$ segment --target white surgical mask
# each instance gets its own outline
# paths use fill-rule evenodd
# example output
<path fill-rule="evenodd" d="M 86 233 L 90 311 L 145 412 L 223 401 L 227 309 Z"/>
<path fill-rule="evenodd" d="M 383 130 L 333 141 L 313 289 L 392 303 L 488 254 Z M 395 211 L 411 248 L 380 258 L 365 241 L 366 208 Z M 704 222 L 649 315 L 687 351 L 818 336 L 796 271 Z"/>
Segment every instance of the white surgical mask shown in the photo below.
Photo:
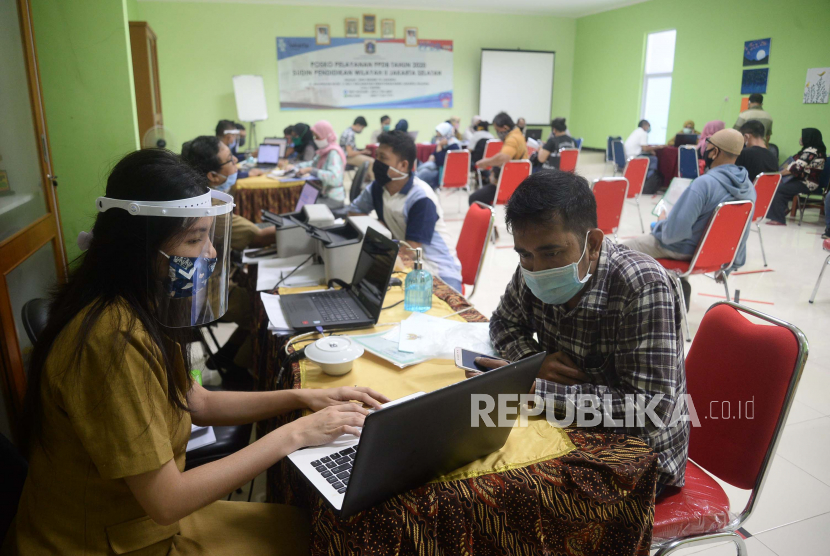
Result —
<path fill-rule="evenodd" d="M 328 141 L 325 139 L 315 139 L 314 142 L 318 149 L 322 149 L 328 146 Z"/>

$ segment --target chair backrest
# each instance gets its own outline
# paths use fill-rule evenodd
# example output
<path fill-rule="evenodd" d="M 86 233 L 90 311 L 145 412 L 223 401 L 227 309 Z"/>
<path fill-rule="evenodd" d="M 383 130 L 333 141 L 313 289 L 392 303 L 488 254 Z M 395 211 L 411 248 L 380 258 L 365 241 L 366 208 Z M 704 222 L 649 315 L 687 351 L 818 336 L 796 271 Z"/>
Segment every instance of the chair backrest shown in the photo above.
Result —
<path fill-rule="evenodd" d="M 581 151 L 581 149 L 583 142 L 583 138 L 575 138 L 574 140 L 576 148 Z"/>
<path fill-rule="evenodd" d="M 714 211 L 702 238 L 691 261 L 688 272 L 696 274 L 724 271 L 731 268 L 739 246 L 748 225 L 753 206 L 752 200 L 724 202 L 718 205 Z"/>
<path fill-rule="evenodd" d="M 362 191 L 362 185 L 369 166 L 369 161 L 365 161 L 358 169 L 355 173 L 350 190 L 349 197 L 351 202 L 353 201 L 359 196 Z"/>
<path fill-rule="evenodd" d="M 574 172 L 577 164 L 579 152 L 578 148 L 564 148 L 559 150 L 560 160 L 559 170 L 569 172 Z"/>
<path fill-rule="evenodd" d="M 500 152 L 503 146 L 503 141 L 496 139 L 492 139 L 487 141 L 482 159 L 490 158 L 494 156 Z M 488 167 L 480 169 L 489 169 L 492 167 Z"/>
<path fill-rule="evenodd" d="M 471 154 L 469 150 L 449 150 L 446 154 L 440 185 L 444 188 L 460 188 L 467 187 L 469 179 L 470 160 Z"/>
<path fill-rule="evenodd" d="M 715 476 L 740 489 L 760 488 L 784 426 L 807 355 L 807 341 L 802 332 L 790 324 L 746 307 L 728 302 L 719 302 L 712 306 L 703 317 L 691 346 L 685 365 L 688 392 L 701 426 L 690 428 L 689 458 Z M 741 312 L 766 321 L 763 325 L 751 322 Z"/>
<path fill-rule="evenodd" d="M 48 320 L 48 314 L 49 304 L 48 300 L 40 298 L 34 298 L 25 303 L 21 311 L 21 317 L 24 328 L 31 343 L 35 344 L 37 339 L 45 328 Z"/>
<path fill-rule="evenodd" d="M 521 182 L 531 174 L 532 169 L 530 160 L 514 160 L 506 163 L 502 166 L 497 187 L 497 193 L 495 199 L 495 205 L 505 204 Z"/>
<path fill-rule="evenodd" d="M 694 145 L 683 145 L 678 148 L 678 166 L 679 176 L 683 178 L 692 179 L 699 177 L 699 170 L 697 152 L 697 147 Z"/>
<path fill-rule="evenodd" d="M 530 145 L 527 145 L 528 157 L 529 158 L 534 154 L 538 152 L 538 148 Z"/>
<path fill-rule="evenodd" d="M 461 266 L 462 283 L 475 286 L 486 251 L 494 223 L 493 209 L 488 205 L 477 201 L 470 206 L 464 220 L 456 247 L 457 253 Z"/>
<path fill-rule="evenodd" d="M 624 169 L 626 162 L 626 157 L 623 142 L 620 140 L 615 140 L 613 143 L 613 159 L 614 163 L 619 170 Z"/>
<path fill-rule="evenodd" d="M 632 157 L 627 163 L 623 174 L 629 183 L 627 198 L 633 198 L 640 194 L 642 190 L 647 174 L 649 163 L 648 157 Z"/>
<path fill-rule="evenodd" d="M 623 139 L 619 136 L 616 137 L 610 136 L 607 139 L 606 158 L 606 162 L 614 162 L 615 160 L 614 149 L 613 145 L 614 141 L 620 141 Z"/>
<path fill-rule="evenodd" d="M 487 143 L 489 139 L 483 138 L 478 140 L 474 146 L 471 152 L 471 165 L 474 164 L 483 158 Z"/>
<path fill-rule="evenodd" d="M 618 228 L 626 197 L 627 190 L 629 186 L 628 180 L 623 177 L 607 177 L 594 180 L 592 188 L 597 204 L 597 226 L 606 234 L 614 234 Z"/>
<path fill-rule="evenodd" d="M 761 173 L 755 179 L 754 185 L 756 193 L 755 209 L 753 218 L 753 222 L 759 221 L 765 217 L 772 200 L 781 181 L 781 174 L 777 173 Z"/>
<path fill-rule="evenodd" d="M 819 176 L 818 187 L 820 191 L 827 191 L 828 187 L 830 184 L 830 165 L 825 162 L 825 166 L 822 172 Z"/>
<path fill-rule="evenodd" d="M 17 449 L 4 435 L 0 434 L 0 476 L 3 482 L 0 488 L 0 528 L 0 543 L 6 535 L 16 513 L 28 470 L 28 465 L 26 461 Z"/>

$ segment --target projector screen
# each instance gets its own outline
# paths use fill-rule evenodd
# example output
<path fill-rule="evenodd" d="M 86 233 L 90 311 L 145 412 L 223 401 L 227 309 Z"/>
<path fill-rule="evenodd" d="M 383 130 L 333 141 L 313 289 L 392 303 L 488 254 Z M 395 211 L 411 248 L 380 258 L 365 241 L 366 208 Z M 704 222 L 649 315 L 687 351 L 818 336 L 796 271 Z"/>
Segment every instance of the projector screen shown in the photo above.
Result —
<path fill-rule="evenodd" d="M 480 97 L 479 113 L 482 119 L 492 122 L 493 116 L 502 111 L 507 112 L 515 122 L 521 117 L 525 118 L 527 125 L 543 126 L 550 125 L 553 87 L 554 63 L 555 53 L 541 51 L 495 50 L 482 49 L 481 58 Z"/>

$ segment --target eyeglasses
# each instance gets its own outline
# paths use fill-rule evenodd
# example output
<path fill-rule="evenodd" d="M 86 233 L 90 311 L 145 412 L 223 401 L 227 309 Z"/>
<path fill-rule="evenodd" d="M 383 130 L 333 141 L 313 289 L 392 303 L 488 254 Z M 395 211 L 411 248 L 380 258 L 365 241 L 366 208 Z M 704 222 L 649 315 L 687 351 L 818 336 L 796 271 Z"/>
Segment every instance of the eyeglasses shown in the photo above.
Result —
<path fill-rule="evenodd" d="M 223 163 L 220 164 L 220 168 L 223 166 L 234 162 L 233 156 L 232 158 Z"/>

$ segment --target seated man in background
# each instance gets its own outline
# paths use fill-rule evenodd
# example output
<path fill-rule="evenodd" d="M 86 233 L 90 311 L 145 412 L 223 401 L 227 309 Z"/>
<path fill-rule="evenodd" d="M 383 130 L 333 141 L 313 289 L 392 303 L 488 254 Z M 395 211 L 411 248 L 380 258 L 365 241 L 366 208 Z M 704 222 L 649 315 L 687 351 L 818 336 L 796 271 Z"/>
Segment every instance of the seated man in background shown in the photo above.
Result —
<path fill-rule="evenodd" d="M 229 291 L 228 310 L 219 322 L 234 322 L 239 326 L 224 345 L 219 349 L 215 355 L 219 365 L 231 374 L 222 378 L 225 388 L 243 390 L 252 388 L 251 377 L 247 370 L 252 366 L 252 332 L 254 328 L 250 297 L 246 288 L 239 287 L 232 283 Z M 200 136 L 183 145 L 182 158 L 208 177 L 210 187 L 219 187 L 232 175 L 237 171 L 235 158 L 226 144 L 214 136 Z M 244 217 L 234 214 L 231 223 L 231 249 L 240 251 L 250 247 L 265 247 L 275 242 L 275 226 L 261 228 Z M 213 369 L 217 369 L 217 361 L 208 360 L 207 367 Z"/>
<path fill-rule="evenodd" d="M 370 165 L 368 169 L 365 181 L 370 181 L 374 179 L 372 172 L 371 165 L 373 161 L 368 150 L 357 150 L 356 143 L 356 134 L 360 134 L 367 126 L 367 122 L 363 116 L 358 116 L 354 121 L 354 123 L 343 131 L 339 139 L 339 144 L 346 156 L 346 163 L 352 166 L 361 167 L 365 162 L 369 162 Z"/>
<path fill-rule="evenodd" d="M 516 125 L 516 127 L 520 130 L 523 136 L 526 137 L 526 122 L 525 118 L 521 117 L 517 120 Z"/>
<path fill-rule="evenodd" d="M 735 164 L 746 169 L 748 173 L 748 179 L 753 182 L 760 173 L 778 172 L 778 161 L 775 155 L 767 148 L 767 144 L 764 137 L 765 129 L 762 123 L 757 120 L 750 120 L 741 126 L 739 131 L 743 136 L 745 142 L 745 146 L 736 160 Z"/>
<path fill-rule="evenodd" d="M 215 131 L 216 136 L 222 143 L 228 147 L 229 151 L 237 161 L 236 151 L 241 133 L 234 122 L 229 120 L 220 120 L 217 125 Z M 248 171 L 239 170 L 232 183 L 219 186 L 217 188 L 226 192 L 232 187 L 236 179 L 242 179 L 262 175 L 264 172 L 256 167 Z"/>
<path fill-rule="evenodd" d="M 720 130 L 708 139 L 704 159 L 708 171 L 692 181 L 691 185 L 683 192 L 668 216 L 661 214 L 651 233 L 622 242 L 628 247 L 657 259 L 662 258 L 681 260 L 691 260 L 717 206 L 723 202 L 739 200 L 756 200 L 756 193 L 745 168 L 736 165 L 736 161 L 743 148 L 744 139 L 737 130 Z M 735 257 L 733 269 L 737 269 L 746 262 L 746 241 L 750 231 L 748 226 Z M 691 287 L 684 278 L 683 283 L 684 297 L 688 306 Z"/>
<path fill-rule="evenodd" d="M 532 174 L 514 192 L 507 204 L 505 222 L 512 232 L 519 265 L 490 321 L 490 335 L 494 348 L 508 361 L 517 361 L 544 350 L 547 354 L 535 383 L 535 393 L 545 399 L 546 411 L 563 414 L 569 396 L 590 395 L 604 401 L 604 410 L 620 421 L 626 414 L 626 396 L 643 395 L 645 405 L 651 404 L 663 427 L 646 417 L 643 424 L 611 431 L 639 436 L 658 454 L 658 496 L 665 486 L 683 486 L 688 450 L 689 422 L 672 419 L 685 408 L 686 385 L 681 310 L 672 282 L 665 269 L 649 257 L 612 242 L 597 227 L 597 204 L 586 179 L 576 174 L 554 171 Z M 477 361 L 493 368 L 505 364 L 484 358 Z"/>
<path fill-rule="evenodd" d="M 638 124 L 638 126 L 628 137 L 624 143 L 624 149 L 626 158 L 639 156 L 644 153 L 649 159 L 649 165 L 647 177 L 651 177 L 657 170 L 657 166 L 656 147 L 648 145 L 648 134 L 650 130 L 650 123 L 646 120 L 641 120 Z"/>
<path fill-rule="evenodd" d="M 559 150 L 565 148 L 577 148 L 574 140 L 566 133 L 567 127 L 565 118 L 557 118 L 551 121 L 552 135 L 540 150 L 538 151 L 534 165 L 534 172 L 540 168 L 551 169 L 559 169 L 559 163 L 560 159 Z"/>
<path fill-rule="evenodd" d="M 764 98 L 762 94 L 754 93 L 749 96 L 747 110 L 740 113 L 733 128 L 739 131 L 745 122 L 752 120 L 760 121 L 764 128 L 764 137 L 767 144 L 769 143 L 772 132 L 772 118 L 763 108 L 763 102 Z"/>
<path fill-rule="evenodd" d="M 235 123 L 234 125 L 239 132 L 239 136 L 238 140 L 237 149 L 241 149 L 245 146 L 247 139 L 247 132 L 243 124 L 239 123 Z M 233 154 L 239 158 L 239 155 L 237 154 L 237 150 L 232 150 Z"/>
<path fill-rule="evenodd" d="M 369 214 L 372 210 L 376 211 L 378 219 L 390 230 L 394 239 L 405 240 L 412 248 L 423 247 L 424 268 L 436 276 L 461 293 L 461 266 L 444 222 L 440 202 L 431 187 L 416 177 L 412 171 L 416 158 L 417 151 L 414 141 L 406 132 L 393 131 L 380 135 L 374 168 L 375 180 L 354 200 L 349 209 L 351 215 Z M 412 253 L 403 248 L 400 253 L 406 258 L 412 258 Z"/>
<path fill-rule="evenodd" d="M 284 138 L 286 141 L 287 146 L 286 148 L 285 157 L 289 160 L 293 160 L 297 158 L 297 154 L 294 148 L 293 141 L 296 134 L 295 130 L 293 125 L 288 125 L 284 130 Z"/>
<path fill-rule="evenodd" d="M 374 131 L 371 136 L 370 141 L 371 144 L 376 144 L 380 135 L 385 132 L 391 131 L 391 118 L 387 115 L 383 115 L 380 119 L 381 126 L 380 129 Z"/>
<path fill-rule="evenodd" d="M 490 158 L 483 158 L 475 163 L 475 168 L 502 167 L 507 161 L 527 159 L 528 155 L 526 140 L 523 134 L 508 114 L 501 112 L 495 116 L 492 124 L 503 144 L 501 151 Z M 470 195 L 470 202 L 479 201 L 492 206 L 495 200 L 496 191 L 497 187 L 491 184 L 481 188 Z"/>

